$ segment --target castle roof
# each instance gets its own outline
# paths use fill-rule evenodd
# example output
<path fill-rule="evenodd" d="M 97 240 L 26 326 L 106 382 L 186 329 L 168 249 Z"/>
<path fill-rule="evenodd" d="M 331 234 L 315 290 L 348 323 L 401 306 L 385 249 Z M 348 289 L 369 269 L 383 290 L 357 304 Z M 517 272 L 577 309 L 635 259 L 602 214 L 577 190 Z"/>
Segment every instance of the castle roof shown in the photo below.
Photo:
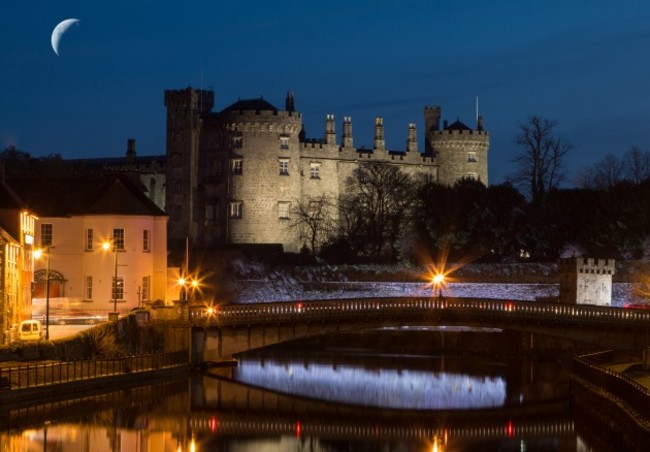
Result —
<path fill-rule="evenodd" d="M 226 112 L 239 111 L 277 111 L 279 110 L 267 101 L 261 97 L 254 99 L 241 99 L 231 105 L 227 107 L 221 111 L 222 113 Z"/>
<path fill-rule="evenodd" d="M 472 129 L 457 119 L 457 120 L 445 128 L 445 130 L 472 130 Z"/>

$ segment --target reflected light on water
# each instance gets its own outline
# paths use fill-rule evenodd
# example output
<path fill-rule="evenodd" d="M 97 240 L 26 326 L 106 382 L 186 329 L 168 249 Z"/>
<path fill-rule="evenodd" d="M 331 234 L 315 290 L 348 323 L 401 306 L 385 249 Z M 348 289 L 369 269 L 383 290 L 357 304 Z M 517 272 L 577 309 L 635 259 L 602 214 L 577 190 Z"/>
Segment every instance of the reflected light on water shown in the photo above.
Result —
<path fill-rule="evenodd" d="M 480 409 L 504 406 L 506 398 L 506 381 L 500 377 L 484 377 L 455 373 L 417 370 L 369 369 L 354 366 L 296 362 L 292 363 L 270 361 L 260 362 L 255 359 L 242 358 L 234 372 L 234 379 L 240 382 L 290 394 L 355 405 L 382 407 L 400 409 L 422 409 L 433 410 L 456 409 Z"/>

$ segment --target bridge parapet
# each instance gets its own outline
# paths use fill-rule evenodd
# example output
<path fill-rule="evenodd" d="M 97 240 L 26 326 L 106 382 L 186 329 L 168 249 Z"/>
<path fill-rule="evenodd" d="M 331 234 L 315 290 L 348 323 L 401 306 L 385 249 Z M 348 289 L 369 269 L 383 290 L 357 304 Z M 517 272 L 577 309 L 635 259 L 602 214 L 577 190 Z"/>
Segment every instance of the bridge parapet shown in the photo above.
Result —
<path fill-rule="evenodd" d="M 398 297 L 394 298 L 362 298 L 331 300 L 314 300 L 302 302 L 286 302 L 228 305 L 222 306 L 211 315 L 203 308 L 191 308 L 191 320 L 194 326 L 222 326 L 293 322 L 298 321 L 330 321 L 342 318 L 351 319 L 358 317 L 366 318 L 370 315 L 379 317 L 391 314 L 423 313 L 435 311 L 460 311 L 469 316 L 477 314 L 486 314 L 498 317 L 561 322 L 586 322 L 607 324 L 618 328 L 627 325 L 643 325 L 650 326 L 650 311 L 615 308 L 591 305 L 575 305 L 494 299 L 423 297 Z"/>

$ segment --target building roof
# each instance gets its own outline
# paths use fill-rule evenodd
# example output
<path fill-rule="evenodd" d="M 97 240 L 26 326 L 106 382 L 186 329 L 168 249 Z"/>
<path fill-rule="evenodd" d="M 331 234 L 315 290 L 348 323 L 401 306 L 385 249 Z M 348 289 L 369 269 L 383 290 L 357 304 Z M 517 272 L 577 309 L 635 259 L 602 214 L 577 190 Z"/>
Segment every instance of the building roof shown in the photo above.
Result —
<path fill-rule="evenodd" d="M 21 210 L 26 208 L 26 204 L 7 184 L 4 180 L 0 180 L 0 209 L 14 209 Z"/>
<path fill-rule="evenodd" d="M 457 119 L 457 120 L 445 128 L 445 130 L 472 130 L 472 129 Z"/>
<path fill-rule="evenodd" d="M 241 99 L 236 102 L 225 108 L 221 111 L 222 113 L 226 112 L 249 111 L 277 111 L 279 110 L 267 101 L 261 97 L 254 99 Z"/>
<path fill-rule="evenodd" d="M 98 178 L 77 177 L 73 178 L 59 178 L 49 177 L 14 179 L 10 181 L 30 209 L 41 217 L 58 217 L 88 215 L 128 215 L 161 216 L 167 215 L 153 201 L 146 196 L 138 182 L 122 174 L 111 174 Z"/>

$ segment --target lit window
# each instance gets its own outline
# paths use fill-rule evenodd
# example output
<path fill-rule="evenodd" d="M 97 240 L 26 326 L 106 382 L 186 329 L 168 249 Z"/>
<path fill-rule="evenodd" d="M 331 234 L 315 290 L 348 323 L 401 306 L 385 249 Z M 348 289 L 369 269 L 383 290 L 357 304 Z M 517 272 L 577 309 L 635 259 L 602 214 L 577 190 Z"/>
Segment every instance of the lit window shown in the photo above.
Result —
<path fill-rule="evenodd" d="M 94 234 L 93 229 L 86 229 L 85 238 L 85 250 L 88 251 L 93 251 L 94 239 Z"/>
<path fill-rule="evenodd" d="M 117 276 L 117 278 L 113 277 L 112 279 L 113 281 L 112 300 L 123 300 L 124 298 L 124 277 L 122 276 Z"/>
<path fill-rule="evenodd" d="M 150 284 L 151 280 L 150 276 L 145 276 L 142 278 L 141 299 L 142 300 L 150 300 Z"/>
<path fill-rule="evenodd" d="M 92 276 L 86 276 L 84 282 L 84 299 L 88 300 L 92 300 L 93 298 L 93 280 Z"/>
<path fill-rule="evenodd" d="M 278 203 L 278 215 L 279 219 L 289 219 L 290 206 L 290 202 L 284 202 L 284 201 Z"/>
<path fill-rule="evenodd" d="M 280 148 L 281 150 L 285 150 L 289 149 L 289 137 L 287 136 L 280 136 Z"/>
<path fill-rule="evenodd" d="M 310 166 L 310 178 L 313 179 L 320 179 L 320 170 L 321 164 L 319 163 L 311 163 Z"/>
<path fill-rule="evenodd" d="M 242 218 L 242 202 L 238 201 L 236 202 L 231 202 L 229 205 L 229 214 L 230 218 Z"/>
<path fill-rule="evenodd" d="M 144 231 L 143 229 L 143 243 L 142 241 L 143 252 L 150 252 L 151 250 L 150 235 L 150 230 L 145 229 Z"/>
<path fill-rule="evenodd" d="M 45 248 L 46 247 L 52 246 L 53 234 L 53 226 L 54 225 L 50 224 L 45 223 L 47 224 L 41 224 L 41 247 Z"/>
<path fill-rule="evenodd" d="M 234 175 L 241 175 L 243 171 L 243 160 L 241 159 L 235 159 L 231 160 L 231 173 Z"/>
<path fill-rule="evenodd" d="M 468 152 L 467 162 L 477 162 L 477 157 L 476 152 Z"/>
<path fill-rule="evenodd" d="M 113 230 L 113 235 L 112 237 L 113 245 L 115 249 L 123 251 L 125 248 L 125 241 L 124 229 L 120 228 L 116 228 L 114 229 Z"/>
<path fill-rule="evenodd" d="M 279 161 L 279 174 L 282 175 L 289 175 L 289 160 L 287 159 L 282 159 L 280 160 Z"/>

